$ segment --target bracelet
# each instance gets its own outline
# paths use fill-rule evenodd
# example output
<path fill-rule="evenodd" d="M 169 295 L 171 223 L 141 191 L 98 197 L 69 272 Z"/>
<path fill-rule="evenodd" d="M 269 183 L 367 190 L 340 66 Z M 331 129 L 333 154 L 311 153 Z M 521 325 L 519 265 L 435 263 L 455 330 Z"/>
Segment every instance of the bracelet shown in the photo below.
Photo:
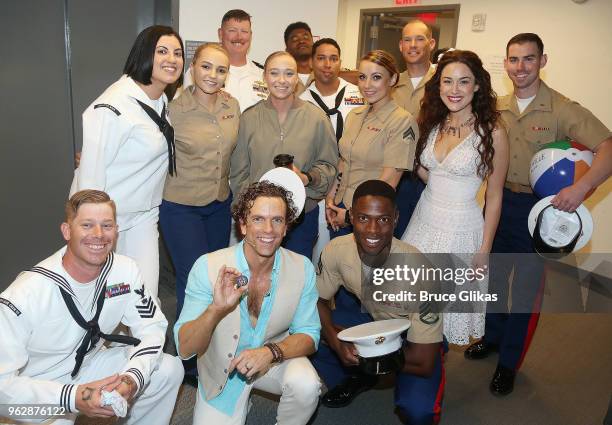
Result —
<path fill-rule="evenodd" d="M 273 358 L 272 363 L 282 363 L 284 359 L 284 356 L 282 351 L 278 345 L 274 343 L 267 343 L 263 345 L 268 348 L 272 352 Z"/>

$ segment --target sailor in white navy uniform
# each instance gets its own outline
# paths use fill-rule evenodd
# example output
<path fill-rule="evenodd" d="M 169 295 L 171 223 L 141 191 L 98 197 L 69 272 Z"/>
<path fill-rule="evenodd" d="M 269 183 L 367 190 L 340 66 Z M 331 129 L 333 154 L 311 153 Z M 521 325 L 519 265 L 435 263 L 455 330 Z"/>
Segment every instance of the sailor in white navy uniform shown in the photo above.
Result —
<path fill-rule="evenodd" d="M 138 36 L 126 61 L 123 76 L 104 91 L 83 113 L 83 147 L 79 166 L 75 172 L 70 194 L 85 189 L 105 190 L 118 204 L 117 217 L 120 232 L 116 252 L 131 257 L 137 262 L 148 290 L 157 298 L 159 268 L 158 237 L 157 223 L 165 179 L 168 172 L 175 173 L 174 146 L 174 132 L 167 118 L 168 101 L 164 92 L 167 85 L 176 82 L 182 74 L 183 62 L 183 44 L 178 34 L 172 28 L 164 26 L 153 26 L 145 29 Z"/>
<path fill-rule="evenodd" d="M 219 40 L 229 53 L 230 65 L 229 73 L 225 83 L 225 90 L 238 100 L 241 112 L 268 96 L 268 91 L 263 79 L 263 66 L 247 57 L 247 53 L 250 48 L 252 39 L 251 16 L 243 10 L 235 9 L 227 12 L 223 17 L 218 33 Z"/>
<path fill-rule="evenodd" d="M 93 190 L 77 192 L 66 204 L 66 222 L 61 225 L 61 231 L 68 245 L 29 270 L 21 273 L 0 296 L 0 333 L 2 337 L 0 352 L 0 405 L 22 405 L 45 404 L 55 407 L 54 413 L 66 413 L 53 424 L 68 424 L 74 422 L 78 414 L 106 418 L 116 416 L 111 406 L 101 406 L 101 388 L 110 393 L 114 390 L 130 404 L 127 414 L 127 424 L 169 424 L 184 370 L 178 358 L 162 353 L 167 322 L 160 308 L 144 286 L 136 263 L 127 257 L 111 253 L 117 234 L 114 204 L 106 193 Z M 128 327 L 132 336 L 110 335 L 120 322 Z M 12 421 L 41 422 L 45 419 L 34 420 L 11 416 Z M 107 348 L 103 347 L 105 340 L 126 344 Z"/>
<path fill-rule="evenodd" d="M 351 110 L 366 103 L 365 102 L 357 86 L 339 77 L 341 66 L 341 49 L 337 42 L 330 38 L 323 38 L 314 43 L 312 49 L 312 62 L 314 79 L 311 83 L 299 97 L 303 100 L 310 102 L 322 109 L 329 117 L 338 141 L 342 135 L 344 121 Z M 325 200 L 320 202 L 319 217 L 319 235 L 313 251 L 313 259 L 318 259 L 323 249 L 330 239 L 325 214 Z"/>

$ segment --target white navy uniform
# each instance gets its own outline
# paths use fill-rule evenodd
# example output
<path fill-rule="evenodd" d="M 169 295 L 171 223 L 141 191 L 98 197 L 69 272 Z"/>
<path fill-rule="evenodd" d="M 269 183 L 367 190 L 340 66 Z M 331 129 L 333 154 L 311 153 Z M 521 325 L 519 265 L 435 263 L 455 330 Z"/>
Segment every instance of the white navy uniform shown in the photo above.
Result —
<path fill-rule="evenodd" d="M 161 203 L 164 184 L 168 170 L 168 148 L 167 141 L 157 125 L 138 104 L 137 100 L 151 107 L 160 115 L 164 106 L 167 114 L 167 99 L 164 93 L 158 100 L 151 100 L 132 78 L 124 75 L 104 91 L 83 113 L 83 144 L 80 165 L 75 172 L 69 196 L 82 189 L 94 189 L 105 191 L 116 202 L 119 233 L 117 252 L 135 259 L 143 275 L 145 283 L 152 294 L 157 297 L 159 265 L 158 242 L 158 208 Z"/>
<path fill-rule="evenodd" d="M 259 101 L 268 97 L 268 90 L 263 79 L 263 67 L 248 58 L 247 63 L 243 67 L 230 66 L 229 73 L 225 83 L 225 90 L 238 100 L 242 112 Z"/>
<path fill-rule="evenodd" d="M 47 404 L 62 407 L 69 416 L 54 423 L 69 423 L 74 421 L 77 413 L 75 399 L 78 385 L 107 377 L 116 373 L 131 375 L 138 388 L 134 402 L 127 423 L 165 424 L 169 422 L 183 374 L 182 363 L 175 357 L 162 353 L 167 325 L 167 321 L 157 304 L 144 287 L 137 265 L 128 257 L 111 253 L 95 283 L 95 294 L 90 303 L 82 305 L 73 288 L 76 283 L 62 266 L 62 259 L 66 246 L 28 271 L 22 272 L 8 288 L 0 294 L 0 333 L 3 337 L 0 352 L 0 404 Z M 62 297 L 60 287 L 69 293 L 83 318 L 89 320 L 94 317 L 98 295 L 105 290 L 105 300 L 98 322 L 101 332 L 110 334 L 121 323 L 130 328 L 132 335 L 141 340 L 138 345 L 103 348 L 104 339 L 100 339 L 85 357 L 78 373 L 72 379 L 71 374 L 75 365 L 75 354 L 86 332 L 73 319 Z"/>
<path fill-rule="evenodd" d="M 365 105 L 365 101 L 357 86 L 339 77 L 340 83 L 337 90 L 334 94 L 327 96 L 322 96 L 316 87 L 314 80 L 299 97 L 303 100 L 313 103 L 316 107 L 321 107 L 315 100 L 311 91 L 318 95 L 326 106 L 332 110 L 335 106 L 335 100 L 339 92 L 344 88 L 344 94 L 338 109 L 341 114 L 336 114 L 329 116 L 331 122 L 335 133 L 337 132 L 338 121 L 341 120 L 345 121 L 350 111 L 356 107 Z M 319 233 L 317 241 L 313 250 L 313 262 L 318 259 L 323 249 L 330 239 L 325 214 L 325 199 L 319 202 L 319 208 L 318 229 Z"/>

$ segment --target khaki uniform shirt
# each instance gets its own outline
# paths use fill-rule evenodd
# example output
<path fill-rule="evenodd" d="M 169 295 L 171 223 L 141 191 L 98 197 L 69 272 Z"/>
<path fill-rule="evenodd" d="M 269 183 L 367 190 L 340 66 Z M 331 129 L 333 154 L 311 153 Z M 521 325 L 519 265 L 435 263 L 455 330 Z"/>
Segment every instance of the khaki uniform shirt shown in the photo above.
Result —
<path fill-rule="evenodd" d="M 425 85 L 432 77 L 435 73 L 435 66 L 431 66 L 419 83 L 415 89 L 412 84 L 411 78 L 408 73 L 408 71 L 401 72 L 398 83 L 394 89 L 392 96 L 397 104 L 409 112 L 416 118 L 418 117 L 420 109 L 420 104 L 425 92 Z"/>
<path fill-rule="evenodd" d="M 356 108 L 351 111 L 346 119 L 343 135 L 339 143 L 340 159 L 343 168 L 341 181 L 335 197 L 334 203 L 339 204 L 342 200 L 347 208 L 351 206 L 353 194 L 358 185 L 367 180 L 379 178 L 384 167 L 388 167 L 405 170 L 412 170 L 415 149 L 419 134 L 418 126 L 413 116 L 398 106 L 392 99 L 376 112 L 371 111 L 369 105 Z"/>
<path fill-rule="evenodd" d="M 306 82 L 306 84 L 303 83 L 302 80 L 298 78 L 298 82 L 296 86 L 295 95 L 296 97 L 300 97 L 303 92 L 313 83 L 314 79 L 314 74 L 311 72 Z"/>
<path fill-rule="evenodd" d="M 185 205 L 204 206 L 214 201 L 225 201 L 229 195 L 229 164 L 231 154 L 236 144 L 239 124 L 240 111 L 237 99 L 231 98 L 227 101 L 219 94 L 212 113 L 206 108 L 199 104 L 193 95 L 193 86 L 187 88 L 179 98 L 170 103 L 169 110 L 175 133 L 177 172 L 174 176 L 167 175 L 163 196 L 165 200 Z"/>
<path fill-rule="evenodd" d="M 605 139 L 611 136 L 610 130 L 589 111 L 585 108 L 552 89 L 541 80 L 537 95 L 522 113 L 519 113 L 517 102 L 514 93 L 498 99 L 498 108 L 501 113 L 501 117 L 507 130 L 510 149 L 510 160 L 507 181 L 524 185 L 529 185 L 529 170 L 532 157 L 544 144 L 569 137 L 592 149 Z"/>
<path fill-rule="evenodd" d="M 278 154 L 290 154 L 294 156 L 294 165 L 300 170 L 309 172 L 313 179 L 306 189 L 307 200 L 305 207 L 306 213 L 316 206 L 317 201 L 325 196 L 336 176 L 338 159 L 337 142 L 329 119 L 318 107 L 296 98 L 293 105 L 289 111 L 284 123 L 280 125 L 277 112 L 269 100 L 262 101 L 245 111 L 241 118 L 237 145 L 231 157 L 231 168 L 230 177 L 232 190 L 235 197 L 250 184 L 259 180 L 263 174 L 274 168 L 273 159 Z"/>
<path fill-rule="evenodd" d="M 323 249 L 317 269 L 317 288 L 319 292 L 319 297 L 326 300 L 332 299 L 341 286 L 359 298 L 362 296 L 361 277 L 361 260 L 359 256 L 353 234 L 349 234 L 334 239 Z M 410 313 L 407 317 L 381 311 L 368 311 L 375 320 L 382 320 L 398 318 L 407 318 L 412 322 L 407 334 L 407 340 L 416 343 L 434 343 L 442 341 L 442 320 L 438 319 L 433 323 L 429 324 L 422 321 L 418 313 Z M 395 254 L 420 254 L 417 249 L 393 237 L 390 253 Z M 420 262 L 414 266 L 419 267 L 424 262 Z"/>

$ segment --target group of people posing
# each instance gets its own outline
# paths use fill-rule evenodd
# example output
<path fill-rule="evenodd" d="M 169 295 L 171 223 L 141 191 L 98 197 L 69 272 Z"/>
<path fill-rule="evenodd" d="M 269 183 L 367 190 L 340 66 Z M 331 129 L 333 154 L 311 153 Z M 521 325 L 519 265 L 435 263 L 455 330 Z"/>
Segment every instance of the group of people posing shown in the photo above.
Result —
<path fill-rule="evenodd" d="M 309 26 L 301 21 L 288 26 L 284 35 L 286 50 L 269 54 L 263 66 L 249 59 L 251 16 L 239 9 L 225 13 L 218 31 L 220 43 L 203 44 L 196 50 L 183 84 L 184 52 L 182 39 L 172 27 L 152 26 L 138 34 L 120 78 L 83 112 L 83 147 L 61 230 L 67 246 L 21 275 L 0 296 L 0 327 L 4 335 L 0 358 L 0 404 L 50 404 L 64 409 L 57 423 L 72 423 L 79 413 L 94 417 L 120 416 L 111 395 L 121 395 L 130 405 L 127 423 L 168 424 L 184 373 L 198 377 L 194 424 L 244 424 L 252 387 L 280 395 L 277 424 L 306 424 L 319 404 L 342 408 L 377 381 L 359 370 L 356 347 L 337 338 L 340 330 L 353 325 L 400 316 L 377 310 L 361 312 L 363 270 L 383 263 L 390 254 L 453 253 L 475 267 L 486 265 L 488 253 L 533 253 L 526 217 L 537 200 L 529 185 L 528 164 L 540 145 L 569 136 L 595 151 L 592 167 L 578 182 L 558 193 L 551 203 L 563 211 L 574 211 L 590 191 L 612 174 L 612 133 L 586 109 L 545 85 L 538 74 L 548 61 L 541 38 L 532 32 L 515 35 L 507 42 L 504 66 L 515 90 L 499 100 L 476 52 L 452 49 L 432 59 L 436 43 L 430 27 L 419 19 L 406 23 L 398 44 L 407 68 L 402 74 L 390 53 L 376 49 L 361 57 L 357 71 L 341 71 L 341 47 L 330 37 L 314 42 Z M 404 364 L 397 374 L 395 401 L 403 421 L 412 424 L 436 423 L 440 416 L 445 382 L 443 360 L 448 343 L 468 346 L 464 357 L 477 360 L 499 350 L 499 361 L 489 387 L 495 396 L 509 394 L 538 322 L 537 305 L 544 278 L 543 270 L 518 263 L 508 269 L 491 269 L 487 280 L 499 290 L 512 282 L 512 291 L 534 305 L 534 313 L 446 313 L 442 315 L 408 314 L 411 324 L 403 343 Z M 180 360 L 163 352 L 167 322 L 158 305 L 158 222 L 176 272 L 177 319 L 173 334 Z M 306 189 L 304 212 L 299 216 L 291 194 L 281 185 L 260 180 L 281 153 L 293 159 L 284 165 L 296 173 Z M 483 182 L 486 186 L 484 210 L 475 199 Z M 129 335 L 112 333 L 119 323 L 129 328 Z M 328 389 L 321 397 L 321 380 Z"/>

